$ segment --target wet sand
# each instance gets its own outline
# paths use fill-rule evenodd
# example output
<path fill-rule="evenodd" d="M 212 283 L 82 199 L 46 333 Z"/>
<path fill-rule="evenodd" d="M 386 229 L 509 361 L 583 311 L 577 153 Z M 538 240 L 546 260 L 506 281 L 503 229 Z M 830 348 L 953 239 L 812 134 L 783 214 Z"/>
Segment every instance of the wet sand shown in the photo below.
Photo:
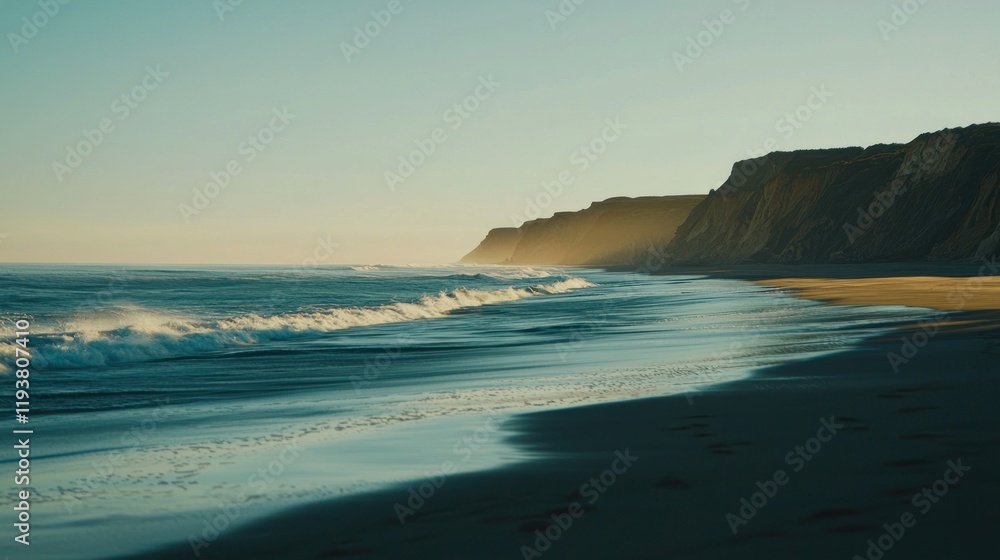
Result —
<path fill-rule="evenodd" d="M 399 523 L 393 506 L 407 496 L 408 485 L 375 493 L 303 507 L 247 528 L 231 530 L 202 552 L 200 558 L 436 558 L 453 559 L 550 558 L 810 559 L 895 558 L 995 558 L 1000 546 L 994 530 L 1000 496 L 1000 412 L 995 402 L 1000 393 L 1000 314 L 984 308 L 985 295 L 977 306 L 952 312 L 897 374 L 887 357 L 924 328 L 919 326 L 873 340 L 849 351 L 769 368 L 746 380 L 718 385 L 699 393 L 528 414 L 504 425 L 513 443 L 546 458 L 505 469 L 451 477 L 404 526 Z M 960 278 L 936 271 L 908 284 L 891 278 L 854 285 L 825 280 L 767 283 L 843 303 L 865 301 L 887 287 L 892 299 L 877 303 L 932 303 L 953 286 L 939 278 Z M 192 555 L 187 542 L 144 558 L 178 558 Z M 929 297 L 921 296 L 921 287 L 937 286 Z M 868 550 L 881 544 L 892 548 L 880 554 Z M 980 329 L 957 328 L 973 321 Z"/>

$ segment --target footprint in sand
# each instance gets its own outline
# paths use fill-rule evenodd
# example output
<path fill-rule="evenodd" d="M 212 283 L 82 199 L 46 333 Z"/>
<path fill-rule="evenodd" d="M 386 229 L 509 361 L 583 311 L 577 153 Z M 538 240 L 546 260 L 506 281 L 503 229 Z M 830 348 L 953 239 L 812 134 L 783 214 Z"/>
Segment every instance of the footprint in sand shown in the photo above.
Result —
<path fill-rule="evenodd" d="M 842 534 L 870 533 L 877 530 L 877 527 L 870 525 L 847 525 L 828 529 L 827 533 Z"/>
<path fill-rule="evenodd" d="M 680 489 L 687 489 L 693 487 L 690 483 L 682 479 L 667 475 L 654 485 L 653 487 L 673 490 Z"/>
<path fill-rule="evenodd" d="M 801 523 L 806 524 L 813 523 L 829 519 L 835 519 L 860 515 L 861 511 L 855 509 L 843 508 L 831 508 L 820 510 L 800 520 Z"/>
<path fill-rule="evenodd" d="M 942 407 L 932 406 L 926 406 L 924 407 L 915 407 L 901 408 L 896 411 L 899 414 L 910 414 L 922 412 L 927 411 L 940 410 Z"/>
<path fill-rule="evenodd" d="M 882 467 L 897 468 L 905 468 L 923 466 L 930 465 L 929 461 L 921 459 L 905 459 L 901 460 L 889 461 L 882 463 Z"/>
<path fill-rule="evenodd" d="M 355 549 L 351 550 L 340 548 L 333 549 L 320 554 L 318 558 L 347 558 L 365 556 L 375 553 L 375 549 Z"/>

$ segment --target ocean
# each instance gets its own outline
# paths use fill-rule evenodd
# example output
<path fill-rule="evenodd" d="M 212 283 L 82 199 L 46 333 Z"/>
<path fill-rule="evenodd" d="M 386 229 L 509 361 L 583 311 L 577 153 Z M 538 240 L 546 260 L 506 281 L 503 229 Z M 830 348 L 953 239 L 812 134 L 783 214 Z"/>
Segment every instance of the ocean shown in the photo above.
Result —
<path fill-rule="evenodd" d="M 209 546 L 220 534 L 288 508 L 399 484 L 401 504 L 411 488 L 429 481 L 438 485 L 453 473 L 496 468 L 536 458 L 545 451 L 520 449 L 510 442 L 512 420 L 518 413 L 680 393 L 692 401 L 725 381 L 748 378 L 757 368 L 849 349 L 861 340 L 930 314 L 914 308 L 828 306 L 742 281 L 690 276 L 656 276 L 585 269 L 461 266 L 348 266 L 294 267 L 5 265 L 0 271 L 0 373 L 10 429 L 31 429 L 32 558 L 110 558 L 184 541 Z M 14 422 L 15 323 L 30 321 L 30 419 L 26 425 Z M 19 459 L 10 451 L 0 456 L 0 469 L 12 478 Z M 0 554 L 17 554 L 20 546 L 7 539 Z"/>

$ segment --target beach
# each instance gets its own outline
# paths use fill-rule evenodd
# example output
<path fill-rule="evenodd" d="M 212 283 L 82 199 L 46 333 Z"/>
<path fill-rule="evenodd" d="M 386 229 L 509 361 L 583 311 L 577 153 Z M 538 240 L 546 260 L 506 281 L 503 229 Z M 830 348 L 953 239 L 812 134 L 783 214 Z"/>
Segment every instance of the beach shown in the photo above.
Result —
<path fill-rule="evenodd" d="M 374 542 L 387 542 L 425 523 L 435 511 L 463 512 L 444 497 L 473 473 L 535 473 L 541 464 L 561 479 L 565 473 L 557 448 L 521 429 L 550 411 L 676 395 L 694 403 L 702 390 L 749 378 L 761 368 L 840 352 L 874 336 L 934 317 L 926 308 L 829 306 L 746 281 L 699 274 L 664 276 L 585 269 L 477 266 L 329 266 L 306 271 L 277 266 L 186 266 L 20 265 L 0 273 L 0 284 L 35 285 L 14 307 L 32 306 L 33 361 L 46 382 L 32 385 L 33 395 L 45 401 L 45 422 L 51 434 L 31 452 L 47 474 L 34 479 L 32 519 L 44 519 L 49 529 L 32 550 L 39 558 L 80 560 L 143 556 L 166 547 L 174 554 L 243 559 L 246 554 L 225 552 L 249 530 L 265 541 L 282 542 L 282 534 L 264 530 L 295 511 L 330 503 L 333 512 L 391 490 L 392 503 L 372 506 L 376 515 L 388 515 L 397 526 L 364 525 Z M 603 489 L 644 464 L 626 440 L 601 455 L 596 484 L 575 483 L 581 498 L 574 521 L 614 495 Z M 329 533 L 298 523 L 305 539 Z M 631 425 L 614 414 L 607 419 L 627 430 Z M 98 292 L 101 297 L 82 301 L 77 294 Z M 350 524 L 366 519 L 349 508 Z M 112 527 L 110 534 L 93 532 L 95 526 Z"/>
<path fill-rule="evenodd" d="M 1000 308 L 1000 277 L 992 276 L 955 277 L 932 276 L 912 277 L 841 279 L 807 278 L 785 278 L 757 281 L 758 284 L 779 288 L 792 289 L 800 297 L 845 305 L 902 305 L 914 307 L 925 307 L 948 312 L 967 310 L 971 311 L 994 310 Z"/>
<path fill-rule="evenodd" d="M 6 57 L 5 225 L 0 228 L 0 374 L 7 413 L 7 538 L 0 541 L 0 560 L 633 560 L 974 560 L 1000 557 L 996 507 L 1000 499 L 1000 125 L 996 104 L 999 3 L 887 2 L 513 2 L 242 2 L 31 1 L 0 3 L 13 56 Z"/>
<path fill-rule="evenodd" d="M 398 506 L 408 507 L 408 485 L 293 509 L 225 535 L 201 552 L 205 558 L 273 557 L 278 558 L 663 558 L 974 558 L 994 556 L 998 549 L 991 535 L 1000 488 L 992 475 L 1000 466 L 997 360 L 1000 348 L 995 307 L 984 296 L 969 310 L 942 311 L 940 323 L 912 324 L 843 351 L 765 368 L 746 379 L 713 385 L 689 394 L 594 405 L 521 415 L 502 427 L 509 442 L 539 458 L 495 470 L 450 476 L 401 524 Z M 838 294 L 838 280 L 809 275 L 825 299 L 847 302 L 859 297 L 852 287 Z M 905 364 L 894 369 L 890 354 L 902 352 L 907 340 L 922 342 Z M 142 558 L 175 558 L 192 550 L 187 542 Z M 921 275 L 961 280 L 965 268 Z M 776 289 L 802 289 L 805 283 L 774 281 Z M 901 286 L 905 281 L 871 280 L 869 287 Z M 723 274 L 754 278 L 756 270 L 730 270 Z"/>

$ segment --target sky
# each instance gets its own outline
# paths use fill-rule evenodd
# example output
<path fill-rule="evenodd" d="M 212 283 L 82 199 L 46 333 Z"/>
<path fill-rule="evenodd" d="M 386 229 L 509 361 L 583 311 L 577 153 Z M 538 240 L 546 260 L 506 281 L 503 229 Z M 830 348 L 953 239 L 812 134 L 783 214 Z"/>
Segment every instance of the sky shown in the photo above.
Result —
<path fill-rule="evenodd" d="M 724 182 L 733 164 L 766 148 L 785 150 L 906 142 L 924 132 L 999 120 L 1000 36 L 996 31 L 1000 6 L 994 0 L 843 0 L 817 3 L 788 0 L 503 0 L 367 0 L 349 1 L 177 0 L 172 2 L 21 0 L 0 3 L 0 105 L 4 115 L 0 143 L 0 262 L 290 264 L 319 263 L 449 263 L 471 250 L 491 228 L 519 225 L 522 219 L 581 209 L 609 197 L 706 193 Z"/>

